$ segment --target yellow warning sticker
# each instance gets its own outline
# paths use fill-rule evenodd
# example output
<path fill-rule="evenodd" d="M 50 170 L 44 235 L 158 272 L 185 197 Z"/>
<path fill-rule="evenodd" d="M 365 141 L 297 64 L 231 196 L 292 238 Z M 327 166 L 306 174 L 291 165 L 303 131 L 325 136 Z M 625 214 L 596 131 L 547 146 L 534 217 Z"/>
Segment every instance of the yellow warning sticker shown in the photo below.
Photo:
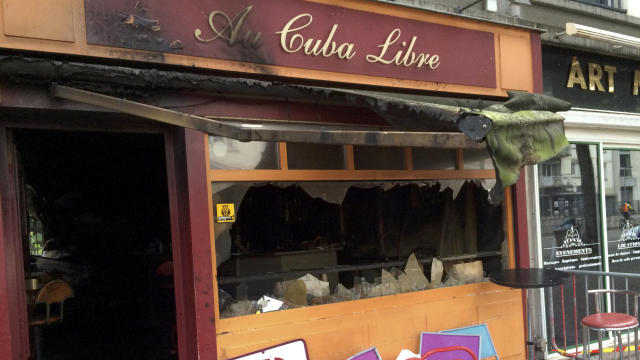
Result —
<path fill-rule="evenodd" d="M 219 223 L 231 222 L 235 222 L 235 213 L 234 204 L 216 204 L 216 213 L 217 213 L 216 217 L 216 221 Z"/>

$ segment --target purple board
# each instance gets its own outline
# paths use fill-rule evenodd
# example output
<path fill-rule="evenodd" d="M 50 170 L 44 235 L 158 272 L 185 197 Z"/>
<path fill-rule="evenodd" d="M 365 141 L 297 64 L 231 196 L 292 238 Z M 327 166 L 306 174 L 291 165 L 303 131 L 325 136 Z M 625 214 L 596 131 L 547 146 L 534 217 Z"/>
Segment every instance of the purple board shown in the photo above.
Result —
<path fill-rule="evenodd" d="M 483 359 L 488 358 L 493 356 L 497 360 L 498 360 L 497 352 L 494 345 L 487 325 L 485 324 L 479 324 L 463 328 L 447 330 L 441 331 L 440 333 L 450 334 L 467 335 L 477 335 L 481 337 L 481 358 Z"/>
<path fill-rule="evenodd" d="M 454 346 L 462 346 L 467 348 L 475 354 L 477 359 L 480 359 L 480 336 L 474 335 L 459 335 L 435 333 L 421 332 L 420 351 L 420 355 L 422 356 L 431 350 Z M 473 359 L 467 352 L 460 350 L 456 350 L 432 355 L 427 360 L 462 360 Z"/>
<path fill-rule="evenodd" d="M 369 349 L 359 353 L 347 359 L 348 360 L 382 360 L 380 355 L 375 347 Z"/>

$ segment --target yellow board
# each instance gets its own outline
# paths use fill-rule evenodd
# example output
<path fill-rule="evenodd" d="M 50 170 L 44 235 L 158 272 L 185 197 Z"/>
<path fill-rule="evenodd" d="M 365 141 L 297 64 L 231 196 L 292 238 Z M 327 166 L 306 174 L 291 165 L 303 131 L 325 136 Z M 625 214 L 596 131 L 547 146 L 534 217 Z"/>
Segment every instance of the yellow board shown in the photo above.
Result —
<path fill-rule="evenodd" d="M 235 213 L 234 204 L 216 204 L 216 221 L 219 223 L 235 222 Z"/>

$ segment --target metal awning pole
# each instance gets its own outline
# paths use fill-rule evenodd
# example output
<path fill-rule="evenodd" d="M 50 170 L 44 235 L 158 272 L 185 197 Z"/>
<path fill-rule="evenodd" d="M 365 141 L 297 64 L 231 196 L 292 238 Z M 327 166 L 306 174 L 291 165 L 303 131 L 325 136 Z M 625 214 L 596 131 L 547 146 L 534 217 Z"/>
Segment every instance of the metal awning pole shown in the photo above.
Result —
<path fill-rule="evenodd" d="M 243 141 L 273 141 L 336 144 L 370 145 L 383 146 L 404 146 L 448 149 L 471 148 L 485 148 L 484 144 L 474 142 L 462 133 L 442 132 L 395 131 L 328 129 L 323 125 L 293 124 L 289 127 L 271 128 L 267 125 L 253 124 L 246 127 L 240 124 L 192 115 L 128 100 L 56 84 L 51 84 L 51 92 L 54 97 L 80 102 L 113 110 L 172 125 L 193 129 L 207 133 Z"/>
<path fill-rule="evenodd" d="M 221 136 L 242 140 L 249 137 L 247 129 L 233 127 L 218 121 L 192 115 L 145 104 L 101 94 L 56 84 L 50 86 L 51 94 L 55 97 L 75 101 L 117 111 L 168 124 L 202 131 Z"/>

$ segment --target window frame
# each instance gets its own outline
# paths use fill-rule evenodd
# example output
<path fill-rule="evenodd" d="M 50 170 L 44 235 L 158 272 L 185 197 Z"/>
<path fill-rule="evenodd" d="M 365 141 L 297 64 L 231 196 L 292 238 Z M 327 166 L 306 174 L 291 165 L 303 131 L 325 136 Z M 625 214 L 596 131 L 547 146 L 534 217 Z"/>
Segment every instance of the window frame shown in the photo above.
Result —
<path fill-rule="evenodd" d="M 392 181 L 480 179 L 496 179 L 495 170 L 464 170 L 464 149 L 456 149 L 456 168 L 452 170 L 413 170 L 412 147 L 403 147 L 404 170 L 356 170 L 354 162 L 353 145 L 343 145 L 345 149 L 346 165 L 346 170 L 290 170 L 288 166 L 287 147 L 285 142 L 278 142 L 278 155 L 280 162 L 280 170 L 226 170 L 210 168 L 209 135 L 204 133 L 205 155 L 208 187 L 209 214 L 212 264 L 213 272 L 213 291 L 216 331 L 220 332 L 243 322 L 264 319 L 266 314 L 258 314 L 220 319 L 218 292 L 218 286 L 213 213 L 212 182 L 273 181 Z M 504 189 L 503 214 L 503 224 L 505 231 L 506 253 L 501 254 L 506 260 L 507 268 L 515 268 L 515 220 L 511 187 Z M 270 321 L 274 321 L 272 317 L 287 319 L 287 313 L 293 310 L 268 313 Z M 351 302 L 367 302 L 374 301 L 379 298 L 352 300 Z M 294 311 L 307 311 L 321 306 L 306 307 Z M 436 291 L 439 289 L 423 290 L 424 291 Z"/>
<path fill-rule="evenodd" d="M 611 4 L 612 5 L 605 4 L 592 0 L 572 0 L 575 2 L 579 3 L 593 6 L 610 10 L 622 13 L 627 13 L 627 9 L 623 7 L 622 1 L 620 0 L 606 0 L 606 2 L 610 2 Z"/>

